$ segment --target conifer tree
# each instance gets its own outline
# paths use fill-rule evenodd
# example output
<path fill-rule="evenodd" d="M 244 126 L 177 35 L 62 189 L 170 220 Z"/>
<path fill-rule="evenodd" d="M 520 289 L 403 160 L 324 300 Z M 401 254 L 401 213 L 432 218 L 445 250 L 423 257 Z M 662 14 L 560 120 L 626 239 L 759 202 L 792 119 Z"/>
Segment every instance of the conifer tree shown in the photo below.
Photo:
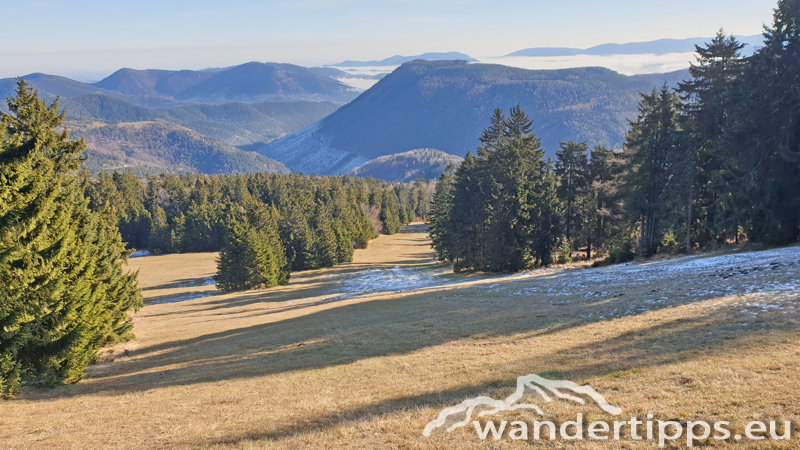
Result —
<path fill-rule="evenodd" d="M 573 230 L 579 231 L 583 224 L 583 217 L 580 205 L 585 195 L 588 181 L 588 144 L 570 141 L 565 143 L 561 143 L 557 155 L 555 167 L 555 173 L 559 180 L 559 195 L 565 206 L 564 212 L 565 234 L 566 241 L 574 242 Z"/>
<path fill-rule="evenodd" d="M 0 132 L 0 388 L 6 393 L 15 391 L 22 382 L 39 382 L 76 381 L 82 378 L 86 366 L 95 356 L 95 352 L 105 343 L 126 337 L 132 326 L 127 312 L 142 306 L 142 297 L 136 286 L 136 275 L 124 273 L 122 265 L 127 255 L 118 231 L 113 209 L 104 205 L 98 213 L 91 211 L 85 193 L 84 176 L 78 175 L 86 145 L 83 141 L 70 140 L 68 131 L 56 132 L 64 124 L 64 113 L 58 114 L 58 101 L 48 108 L 25 81 L 19 79 L 16 98 L 9 99 L 10 115 L 3 116 Z"/>
<path fill-rule="evenodd" d="M 670 209 L 668 205 L 671 196 L 675 195 L 677 190 L 673 188 L 671 183 L 680 181 L 672 172 L 684 152 L 682 145 L 678 115 L 680 106 L 679 98 L 666 85 L 659 91 L 655 89 L 651 94 L 641 94 L 642 98 L 639 107 L 639 115 L 636 121 L 631 123 L 632 130 L 626 136 L 625 153 L 629 167 L 625 182 L 631 187 L 627 201 L 628 217 L 641 225 L 640 247 L 643 255 L 647 257 L 656 253 L 666 226 Z"/>
<path fill-rule="evenodd" d="M 148 241 L 148 247 L 151 252 L 159 252 L 168 251 L 170 244 L 170 232 L 165 211 L 158 205 L 156 205 L 152 215 L 152 220 L 149 238 Z"/>
<path fill-rule="evenodd" d="M 732 233 L 734 226 L 742 226 L 750 240 L 772 244 L 785 244 L 795 242 L 800 238 L 800 142 L 800 37 L 800 0 L 780 0 L 775 10 L 772 26 L 765 29 L 764 47 L 748 61 L 742 76 L 726 94 L 726 119 L 722 144 L 723 169 L 720 173 L 718 186 L 721 186 L 720 213 L 728 223 L 725 229 Z"/>
<path fill-rule="evenodd" d="M 509 119 L 495 113 L 492 127 L 483 134 L 479 158 L 469 152 L 449 183 L 449 176 L 443 176 L 434 198 L 431 238 L 438 257 L 445 260 L 455 260 L 455 270 L 486 271 L 515 271 L 529 267 L 534 263 L 550 264 L 557 236 L 559 213 L 555 179 L 549 162 L 545 161 L 540 142 L 532 132 L 532 121 L 518 105 L 511 109 Z"/>
<path fill-rule="evenodd" d="M 431 203 L 429 232 L 431 239 L 431 245 L 439 261 L 454 261 L 455 256 L 451 253 L 454 246 L 452 234 L 451 216 L 453 209 L 453 173 L 456 167 L 451 164 L 441 175 L 436 185 Z"/>
<path fill-rule="evenodd" d="M 267 207 L 255 206 L 248 213 L 231 219 L 228 223 L 226 237 L 217 262 L 218 269 L 215 278 L 219 290 L 232 291 L 272 287 L 287 283 L 289 279 L 289 268 L 285 255 L 285 251 L 280 241 L 277 225 L 273 212 Z"/>
<path fill-rule="evenodd" d="M 691 64 L 689 71 L 692 79 L 679 84 L 679 93 L 683 103 L 684 119 L 689 143 L 686 149 L 688 153 L 683 164 L 687 166 L 684 175 L 688 187 L 687 214 L 687 252 L 691 250 L 692 228 L 696 228 L 696 242 L 703 247 L 715 235 L 731 234 L 725 222 L 717 223 L 718 195 L 727 189 L 719 184 L 719 180 L 716 176 L 722 168 L 722 154 L 724 150 L 719 144 L 725 118 L 724 94 L 742 74 L 744 60 L 740 56 L 740 51 L 745 46 L 721 29 L 707 46 L 696 46 L 697 64 Z"/>
<path fill-rule="evenodd" d="M 339 254 L 339 243 L 333 228 L 333 221 L 330 213 L 323 203 L 319 202 L 316 207 L 312 219 L 313 232 L 315 236 L 314 257 L 314 262 L 312 268 L 332 267 L 338 262 Z"/>

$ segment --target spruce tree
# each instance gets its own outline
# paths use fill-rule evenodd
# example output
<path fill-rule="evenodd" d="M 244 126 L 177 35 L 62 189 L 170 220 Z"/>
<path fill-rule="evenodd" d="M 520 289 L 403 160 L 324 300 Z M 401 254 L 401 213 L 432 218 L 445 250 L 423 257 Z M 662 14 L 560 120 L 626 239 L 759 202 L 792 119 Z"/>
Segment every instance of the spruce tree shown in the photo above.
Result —
<path fill-rule="evenodd" d="M 285 255 L 285 251 L 280 241 L 277 222 L 271 209 L 261 205 L 254 206 L 248 213 L 231 219 L 227 225 L 225 240 L 217 261 L 217 273 L 214 277 L 219 290 L 233 291 L 272 287 L 288 283 L 289 277 L 289 267 Z"/>
<path fill-rule="evenodd" d="M 764 47 L 748 61 L 741 77 L 726 94 L 724 135 L 721 139 L 723 165 L 717 184 L 720 188 L 719 215 L 726 220 L 725 230 L 731 233 L 736 226 L 742 226 L 750 240 L 772 244 L 785 244 L 796 242 L 800 236 L 800 140 L 800 35 L 800 0 L 780 0 L 774 12 L 774 20 L 771 27 L 766 28 Z"/>
<path fill-rule="evenodd" d="M 683 102 L 684 124 L 689 142 L 685 159 L 682 163 L 685 167 L 683 177 L 688 188 L 687 197 L 687 252 L 691 250 L 693 229 L 696 241 L 702 247 L 715 236 L 725 237 L 738 231 L 738 223 L 717 221 L 719 195 L 726 190 L 717 176 L 722 167 L 724 149 L 720 144 L 725 118 L 725 94 L 741 75 L 745 64 L 739 53 L 744 46 L 733 37 L 725 35 L 724 30 L 720 30 L 707 46 L 696 46 L 697 64 L 691 64 L 689 71 L 692 78 L 679 84 L 679 94 Z"/>
<path fill-rule="evenodd" d="M 564 214 L 565 236 L 568 241 L 573 242 L 575 236 L 572 231 L 581 231 L 584 217 L 581 213 L 580 204 L 586 194 L 588 179 L 588 144 L 570 141 L 565 143 L 561 143 L 557 155 L 555 167 L 555 173 L 559 180 L 559 195 L 565 206 Z"/>
<path fill-rule="evenodd" d="M 639 108 L 639 115 L 636 121 L 631 123 L 631 131 L 626 135 L 625 153 L 629 168 L 626 176 L 626 182 L 630 188 L 626 204 L 630 220 L 641 225 L 640 249 L 643 255 L 647 257 L 656 253 L 664 233 L 667 228 L 670 199 L 680 192 L 673 186 L 681 180 L 674 176 L 674 170 L 681 158 L 685 154 L 679 122 L 680 99 L 665 85 L 660 91 L 655 89 L 648 95 L 643 93 Z"/>
<path fill-rule="evenodd" d="M 148 247 L 151 252 L 163 252 L 168 250 L 170 245 L 170 232 L 166 214 L 164 210 L 158 205 L 156 205 L 152 215 L 150 232 L 148 240 Z"/>
<path fill-rule="evenodd" d="M 127 255 L 118 230 L 114 210 L 104 205 L 98 213 L 91 210 L 86 196 L 85 175 L 78 176 L 86 143 L 70 139 L 68 131 L 56 132 L 64 124 L 64 113 L 58 114 L 58 101 L 48 108 L 22 79 L 18 80 L 17 97 L 9 100 L 11 115 L 3 116 L 0 134 L 0 340 L 0 385 L 5 393 L 17 390 L 21 382 L 39 382 L 76 381 L 82 378 L 86 366 L 95 356 L 95 352 L 104 344 L 126 336 L 132 327 L 128 312 L 142 306 L 142 297 L 136 286 L 136 275 L 125 274 L 122 266 Z"/>

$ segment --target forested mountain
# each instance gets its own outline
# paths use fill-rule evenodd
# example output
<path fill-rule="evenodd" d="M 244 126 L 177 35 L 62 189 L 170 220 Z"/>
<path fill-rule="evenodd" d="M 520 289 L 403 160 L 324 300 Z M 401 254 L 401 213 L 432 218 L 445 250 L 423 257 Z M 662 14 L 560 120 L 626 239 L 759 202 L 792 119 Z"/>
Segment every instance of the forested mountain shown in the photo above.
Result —
<path fill-rule="evenodd" d="M 392 182 L 410 182 L 418 178 L 429 179 L 436 179 L 450 166 L 458 166 L 464 158 L 431 149 L 418 149 L 393 155 L 382 156 L 366 163 L 350 171 L 348 176 L 371 177 Z"/>
<path fill-rule="evenodd" d="M 356 97 L 360 92 L 329 77 L 318 74 L 306 68 L 289 64 L 249 62 L 215 74 L 211 77 L 175 94 L 175 99 L 206 103 L 257 102 L 272 100 L 284 101 L 289 100 L 307 100 L 345 103 Z"/>
<path fill-rule="evenodd" d="M 81 82 L 58 76 L 38 73 L 34 73 L 23 77 L 33 88 L 37 90 L 40 98 L 49 102 L 57 97 L 66 98 L 77 97 L 89 95 L 103 95 L 123 100 L 133 104 L 145 107 L 173 107 L 185 103 L 166 96 L 149 96 L 129 95 L 86 83 Z M 16 86 L 16 78 L 0 79 L 0 96 L 11 98 L 15 94 Z M 0 111 L 7 111 L 6 104 L 0 104 Z"/>
<path fill-rule="evenodd" d="M 62 99 L 60 103 L 68 112 L 67 119 L 111 122 L 136 122 L 162 120 L 172 122 L 232 146 L 244 146 L 269 142 L 314 123 L 336 110 L 338 105 L 328 102 L 299 101 L 295 102 L 266 102 L 254 104 L 236 103 L 217 105 L 188 105 L 175 108 L 152 109 L 141 107 L 106 95 L 94 94 L 80 97 Z"/>
<path fill-rule="evenodd" d="M 169 122 L 137 122 L 116 124 L 90 123 L 74 123 L 70 125 L 71 134 L 76 137 L 85 137 L 89 157 L 87 166 L 93 174 L 118 170 L 127 170 L 142 175 L 158 173 L 189 173 L 222 174 L 259 172 L 276 173 L 289 173 L 288 169 L 282 164 L 253 152 L 247 152 L 230 146 Z"/>
<path fill-rule="evenodd" d="M 587 68 L 552 70 L 526 70 L 499 65 L 471 64 L 461 61 L 414 61 L 402 65 L 352 102 L 315 124 L 270 144 L 259 151 L 269 157 L 284 163 L 292 170 L 325 174 L 343 174 L 372 159 L 418 148 L 432 148 L 463 157 L 475 144 L 495 108 L 506 108 L 519 103 L 533 119 L 536 131 L 549 155 L 553 155 L 560 141 L 587 141 L 592 145 L 605 145 L 611 148 L 621 148 L 629 120 L 636 117 L 639 92 L 647 92 L 665 83 L 674 86 L 689 75 L 686 71 L 662 74 L 626 76 L 604 68 Z"/>
<path fill-rule="evenodd" d="M 139 96 L 172 96 L 215 75 L 219 71 L 199 71 L 183 70 L 179 71 L 159 70 L 139 70 L 123 68 L 104 79 L 91 85 L 126 95 Z"/>
<path fill-rule="evenodd" d="M 713 38 L 689 38 L 687 39 L 662 39 L 651 41 L 619 44 L 613 43 L 603 44 L 585 49 L 556 47 L 539 47 L 523 49 L 509 54 L 504 57 L 524 56 L 533 57 L 587 55 L 615 55 L 648 54 L 684 53 L 695 52 L 695 45 L 702 45 Z M 758 34 L 753 36 L 736 36 L 737 40 L 747 45 L 742 54 L 749 55 L 754 53 L 755 49 L 763 45 L 763 36 Z"/>
<path fill-rule="evenodd" d="M 346 61 L 337 64 L 333 64 L 334 67 L 353 67 L 376 66 L 393 66 L 416 60 L 432 61 L 447 60 L 460 60 L 472 62 L 478 61 L 463 53 L 455 52 L 446 52 L 442 53 L 434 52 L 428 52 L 423 54 L 414 56 L 406 56 L 396 55 L 379 61 L 375 60 L 371 61 Z"/>

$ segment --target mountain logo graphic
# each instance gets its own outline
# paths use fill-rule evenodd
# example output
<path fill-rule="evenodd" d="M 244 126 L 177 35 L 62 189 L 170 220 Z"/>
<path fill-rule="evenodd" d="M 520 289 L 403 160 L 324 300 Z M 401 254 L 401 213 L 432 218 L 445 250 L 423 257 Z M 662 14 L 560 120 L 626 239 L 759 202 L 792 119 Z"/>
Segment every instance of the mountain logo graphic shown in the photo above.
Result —
<path fill-rule="evenodd" d="M 476 409 L 481 409 L 475 417 L 481 417 L 495 414 L 504 411 L 513 411 L 523 409 L 533 410 L 543 416 L 543 411 L 538 405 L 530 403 L 519 403 L 524 397 L 527 390 L 532 391 L 533 396 L 546 402 L 551 402 L 554 398 L 572 401 L 583 405 L 587 404 L 585 398 L 591 399 L 604 411 L 613 415 L 620 415 L 623 410 L 610 404 L 596 391 L 589 385 L 582 386 L 567 380 L 550 380 L 532 374 L 525 376 L 520 376 L 517 380 L 517 387 L 514 393 L 504 400 L 498 400 L 484 396 L 480 396 L 466 400 L 456 406 L 448 407 L 441 411 L 436 419 L 428 423 L 423 432 L 423 436 L 428 437 L 435 429 L 446 426 L 448 432 L 467 425 L 470 421 Z M 460 417 L 465 416 L 461 421 L 457 420 L 449 426 L 446 425 L 453 421 L 455 417 Z"/>

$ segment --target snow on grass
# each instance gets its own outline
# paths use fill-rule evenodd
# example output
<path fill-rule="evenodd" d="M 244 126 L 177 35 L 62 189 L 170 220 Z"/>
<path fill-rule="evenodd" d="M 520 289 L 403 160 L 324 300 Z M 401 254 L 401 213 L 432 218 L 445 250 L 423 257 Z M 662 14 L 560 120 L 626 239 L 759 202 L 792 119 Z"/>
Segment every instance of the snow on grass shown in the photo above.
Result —
<path fill-rule="evenodd" d="M 442 277 L 450 271 L 445 268 L 437 269 L 403 268 L 399 266 L 387 269 L 380 268 L 366 270 L 350 276 L 339 282 L 344 292 L 360 294 L 382 292 L 392 292 L 412 290 L 426 287 L 447 285 L 457 283 Z"/>
<path fill-rule="evenodd" d="M 681 305 L 718 311 L 729 306 L 741 306 L 737 311 L 750 316 L 768 312 L 794 312 L 794 302 L 800 303 L 800 277 L 793 276 L 800 268 L 800 246 L 765 251 L 730 254 L 709 257 L 691 256 L 667 260 L 625 264 L 593 269 L 541 269 L 505 277 L 511 282 L 501 286 L 493 285 L 485 288 L 500 295 L 548 298 L 551 307 L 570 303 L 559 298 L 572 297 L 574 302 L 599 309 L 583 316 L 597 318 L 626 316 Z M 709 304 L 703 302 L 716 298 L 725 300 Z M 624 299 L 625 306 L 613 308 Z M 744 303 L 730 303 L 735 297 Z M 668 290 L 661 291 L 662 286 L 669 286 Z"/>
<path fill-rule="evenodd" d="M 151 304 L 164 304 L 182 302 L 195 300 L 208 297 L 223 294 L 219 291 L 207 291 L 205 292 L 193 292 L 181 294 L 177 294 L 159 297 L 157 300 L 151 300 L 153 301 L 146 300 L 146 303 Z"/>

